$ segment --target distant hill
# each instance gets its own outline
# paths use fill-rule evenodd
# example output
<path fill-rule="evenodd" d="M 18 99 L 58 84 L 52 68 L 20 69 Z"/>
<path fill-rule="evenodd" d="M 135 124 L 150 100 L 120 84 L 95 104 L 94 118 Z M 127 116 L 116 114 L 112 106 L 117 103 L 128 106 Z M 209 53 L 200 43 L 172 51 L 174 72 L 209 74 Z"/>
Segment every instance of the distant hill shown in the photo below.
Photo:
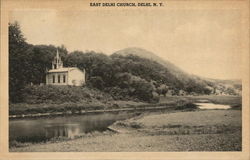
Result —
<path fill-rule="evenodd" d="M 130 55 L 135 55 L 140 57 L 149 59 L 157 62 L 161 64 L 167 68 L 173 74 L 177 75 L 182 74 L 186 74 L 186 73 L 172 63 L 166 60 L 163 60 L 163 59 L 152 52 L 146 50 L 141 48 L 135 47 L 129 47 L 131 48 L 126 48 L 115 52 L 114 54 L 117 54 L 125 56 Z"/>
<path fill-rule="evenodd" d="M 212 82 L 215 89 L 215 94 L 224 94 L 237 95 L 241 95 L 242 93 L 242 81 L 238 79 L 228 80 L 211 79 L 207 79 L 211 82 Z"/>
<path fill-rule="evenodd" d="M 228 91 L 231 94 L 241 94 L 241 81 L 239 80 L 221 80 L 205 78 L 201 77 L 191 74 L 185 72 L 178 67 L 172 63 L 166 60 L 165 60 L 158 56 L 154 53 L 141 48 L 135 47 L 129 47 L 131 48 L 126 48 L 115 52 L 114 54 L 125 56 L 131 55 L 135 55 L 144 58 L 149 59 L 155 61 L 163 66 L 168 69 L 168 70 L 178 81 L 182 82 L 184 86 L 187 86 L 191 84 L 198 86 L 202 86 L 211 89 L 209 90 L 213 90 L 212 93 L 217 94 L 229 94 Z M 184 87 L 183 88 L 184 90 L 188 90 Z"/>
<path fill-rule="evenodd" d="M 199 83 L 202 83 L 204 80 L 199 77 L 195 75 L 191 75 L 191 74 L 185 72 L 178 67 L 172 63 L 168 61 L 163 59 L 152 52 L 146 50 L 141 48 L 135 47 L 129 47 L 131 48 L 126 48 L 115 52 L 114 54 L 117 54 L 125 56 L 128 55 L 135 55 L 140 57 L 149 59 L 157 62 L 167 68 L 171 74 L 172 74 L 179 80 L 185 83 L 186 82 L 191 81 L 195 81 Z"/>
<path fill-rule="evenodd" d="M 178 67 L 172 63 L 166 60 L 165 60 L 158 56 L 154 53 L 141 48 L 135 47 L 129 47 L 115 52 L 114 54 L 117 54 L 125 56 L 128 55 L 135 55 L 140 57 L 149 59 L 157 62 L 167 68 L 171 74 L 173 74 L 179 80 L 186 82 L 190 80 L 192 80 L 201 81 L 200 77 L 193 75 L 190 74 L 185 72 Z"/>

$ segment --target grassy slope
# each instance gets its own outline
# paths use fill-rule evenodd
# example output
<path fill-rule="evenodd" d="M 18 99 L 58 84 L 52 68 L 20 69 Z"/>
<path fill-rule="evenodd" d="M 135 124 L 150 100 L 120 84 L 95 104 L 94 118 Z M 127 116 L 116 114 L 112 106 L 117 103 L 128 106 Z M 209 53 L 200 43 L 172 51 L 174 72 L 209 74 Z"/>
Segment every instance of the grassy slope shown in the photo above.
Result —
<path fill-rule="evenodd" d="M 151 115 L 146 116 L 139 119 L 131 119 L 128 121 L 135 122 L 136 122 L 147 128 L 158 127 L 172 125 L 194 126 L 199 126 L 220 125 L 225 125 L 240 126 L 241 124 L 241 119 L 238 117 L 241 117 L 241 112 L 234 111 L 220 110 L 206 110 L 208 111 L 190 112 L 179 112 L 167 114 Z"/>
<path fill-rule="evenodd" d="M 39 113 L 67 112 L 68 111 L 74 112 L 78 112 L 82 110 L 101 110 L 109 108 L 110 109 L 114 108 L 118 108 L 130 106 L 142 105 L 146 103 L 127 101 L 128 102 L 120 101 L 114 101 L 112 97 L 107 93 L 102 92 L 98 90 L 85 87 L 63 86 L 28 86 L 23 92 L 24 102 L 15 104 L 11 103 L 9 110 L 10 115 L 32 114 Z"/>
<path fill-rule="evenodd" d="M 36 144 L 25 147 L 17 148 L 11 148 L 10 151 L 42 151 L 46 152 L 51 151 L 51 152 L 58 151 L 122 151 L 237 151 L 241 150 L 241 111 L 235 110 L 219 110 L 215 111 L 207 111 L 183 112 L 143 116 L 120 122 L 119 122 L 118 126 L 121 127 L 121 123 L 126 123 L 122 127 L 126 126 L 127 132 L 116 134 L 102 134 L 83 137 L 78 139 L 54 143 L 40 144 Z M 140 127 L 136 129 L 132 127 L 136 122 Z M 207 130 L 206 126 L 211 126 L 211 128 Z M 190 132 L 183 132 L 186 130 L 190 130 Z M 169 126 L 170 122 L 172 126 Z M 113 126 L 117 127 L 117 124 Z M 174 131 L 176 132 L 169 132 Z"/>

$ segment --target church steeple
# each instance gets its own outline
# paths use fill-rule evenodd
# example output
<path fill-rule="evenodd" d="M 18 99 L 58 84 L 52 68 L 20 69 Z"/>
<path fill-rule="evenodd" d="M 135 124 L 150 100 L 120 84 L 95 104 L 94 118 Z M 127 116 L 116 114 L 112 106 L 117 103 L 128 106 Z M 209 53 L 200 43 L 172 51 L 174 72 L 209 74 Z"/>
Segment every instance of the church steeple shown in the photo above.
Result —
<path fill-rule="evenodd" d="M 64 68 L 63 67 L 63 63 L 59 55 L 58 48 L 57 51 L 56 56 L 55 56 L 53 61 L 52 62 L 52 69 Z"/>

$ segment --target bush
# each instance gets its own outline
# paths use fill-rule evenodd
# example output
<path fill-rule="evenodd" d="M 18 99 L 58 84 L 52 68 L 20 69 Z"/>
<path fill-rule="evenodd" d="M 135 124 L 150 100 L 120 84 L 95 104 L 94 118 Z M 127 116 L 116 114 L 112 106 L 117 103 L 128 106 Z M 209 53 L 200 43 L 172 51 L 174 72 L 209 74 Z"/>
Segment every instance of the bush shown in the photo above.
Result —
<path fill-rule="evenodd" d="M 92 101 L 98 101 L 103 100 L 107 101 L 108 100 L 112 100 L 112 97 L 106 93 L 86 87 L 68 86 L 53 86 L 48 85 L 44 86 L 27 86 L 22 90 L 24 99 L 23 101 L 24 103 L 33 104 L 39 104 L 43 103 L 52 104 L 58 104 L 71 102 L 76 103 L 76 102 L 80 102 L 84 103 L 91 100 Z"/>
<path fill-rule="evenodd" d="M 197 109 L 197 105 L 192 103 L 184 103 L 186 104 L 178 105 L 177 104 L 176 110 L 192 110 Z"/>
<path fill-rule="evenodd" d="M 133 99 L 134 100 L 139 99 L 137 100 L 148 102 L 158 102 L 159 100 L 158 95 L 155 94 L 157 93 L 153 93 L 155 88 L 153 84 L 152 84 L 146 80 L 139 77 L 140 76 L 135 76 L 129 73 L 121 73 L 123 74 L 118 74 L 117 73 L 116 78 L 118 82 L 117 85 L 119 86 L 111 88 L 111 95 L 115 96 L 116 97 L 120 97 L 117 99 L 122 99 L 126 98 L 126 100 L 130 98 L 128 97 L 132 97 Z"/>

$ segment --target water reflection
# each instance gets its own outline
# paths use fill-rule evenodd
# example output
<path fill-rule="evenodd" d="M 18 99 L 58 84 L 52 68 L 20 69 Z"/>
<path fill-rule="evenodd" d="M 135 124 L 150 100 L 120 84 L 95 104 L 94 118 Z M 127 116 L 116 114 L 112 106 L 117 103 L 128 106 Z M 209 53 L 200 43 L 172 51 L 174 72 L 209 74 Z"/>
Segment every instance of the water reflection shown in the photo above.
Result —
<path fill-rule="evenodd" d="M 228 105 L 217 104 L 211 103 L 196 103 L 194 104 L 199 105 L 197 106 L 201 109 L 229 109 L 232 107 Z"/>
<path fill-rule="evenodd" d="M 79 126 L 80 124 L 62 124 L 58 125 L 49 125 L 45 126 L 45 137 L 49 139 L 50 138 L 57 137 L 61 137 L 74 138 L 79 135 L 80 135 L 80 126 Z"/>
<path fill-rule="evenodd" d="M 10 141 L 15 140 L 21 142 L 37 142 L 46 141 L 52 138 L 60 137 L 75 138 L 75 137 L 89 132 L 96 131 L 103 131 L 107 130 L 107 127 L 113 123 L 118 120 L 123 120 L 134 116 L 138 113 L 130 113 L 125 112 L 121 113 L 106 113 L 91 115 L 76 115 L 61 117 L 46 118 L 28 119 L 17 119 L 8 121 L 10 125 L 9 128 L 9 133 Z"/>

